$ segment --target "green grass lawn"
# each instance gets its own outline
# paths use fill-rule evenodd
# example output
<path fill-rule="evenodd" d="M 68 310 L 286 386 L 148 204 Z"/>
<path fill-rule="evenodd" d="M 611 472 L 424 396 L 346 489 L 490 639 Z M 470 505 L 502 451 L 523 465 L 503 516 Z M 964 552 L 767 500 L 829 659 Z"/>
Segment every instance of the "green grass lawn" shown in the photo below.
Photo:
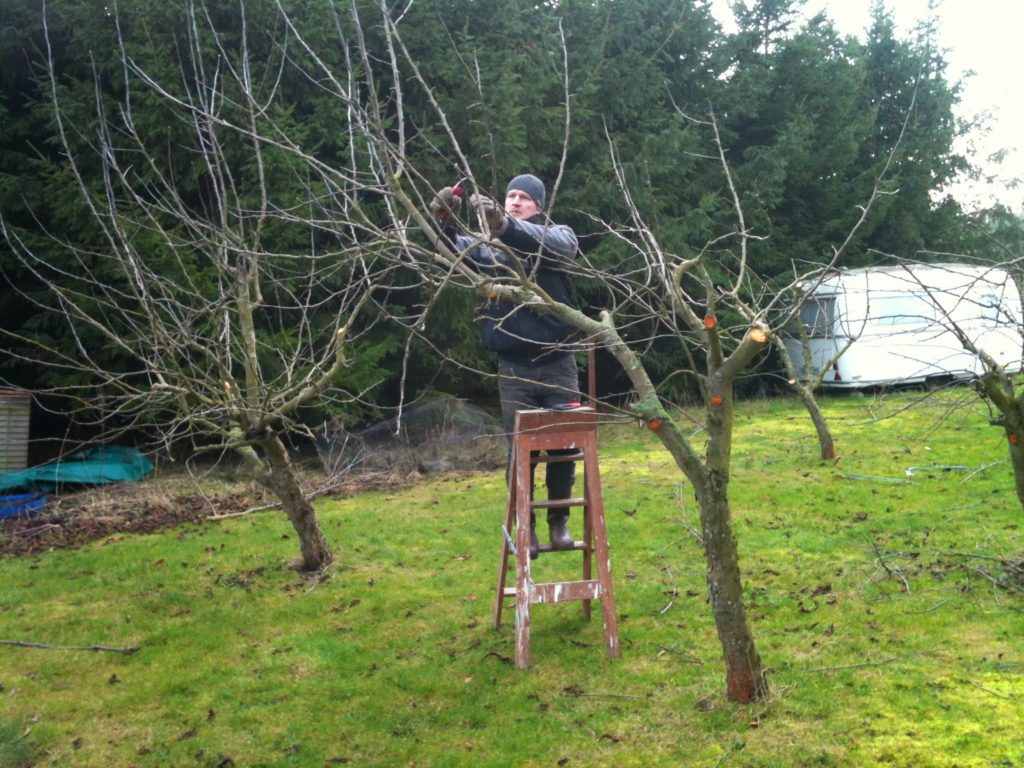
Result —
<path fill-rule="evenodd" d="M 601 428 L 601 464 L 622 648 L 621 659 L 605 660 L 599 610 L 585 623 L 577 603 L 532 608 L 532 668 L 515 670 L 511 607 L 499 631 L 490 626 L 505 492 L 502 471 L 426 481 L 407 489 L 318 502 L 318 513 L 340 562 L 322 584 L 304 581 L 286 567 L 298 547 L 285 518 L 275 511 L 141 536 L 120 536 L 79 550 L 0 560 L 0 639 L 72 646 L 141 647 L 133 654 L 0 646 L 0 766 L 862 766 L 1024 766 L 1024 603 L 1020 573 L 1007 564 L 1024 560 L 1021 519 L 1002 436 L 970 390 L 958 389 L 900 410 L 923 393 L 826 398 L 823 404 L 836 436 L 840 460 L 821 463 L 809 419 L 793 400 L 747 402 L 738 406 L 731 495 L 751 622 L 774 689 L 770 700 L 754 705 L 733 705 L 724 698 L 724 670 L 707 601 L 693 492 L 651 434 L 628 424 Z M 578 554 L 542 555 L 533 568 L 537 581 L 570 578 L 578 571 Z M 919 469 L 908 479 L 907 468 L 964 465 L 968 470 Z"/>

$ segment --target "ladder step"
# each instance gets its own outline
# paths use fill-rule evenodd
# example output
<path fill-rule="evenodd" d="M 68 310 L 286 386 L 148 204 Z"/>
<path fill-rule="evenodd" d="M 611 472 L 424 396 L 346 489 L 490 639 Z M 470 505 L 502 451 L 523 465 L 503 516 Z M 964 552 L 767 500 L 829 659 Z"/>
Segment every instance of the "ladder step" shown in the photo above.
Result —
<path fill-rule="evenodd" d="M 586 551 L 590 550 L 585 541 L 579 540 L 575 540 L 572 548 L 563 548 L 555 549 L 548 543 L 540 543 L 539 550 L 540 553 L 553 553 L 579 551 Z M 509 551 L 509 562 L 515 562 L 515 556 Z"/>
<path fill-rule="evenodd" d="M 569 498 L 565 499 L 536 501 L 531 501 L 529 504 L 530 509 L 541 509 L 558 508 L 570 506 L 575 506 L 586 507 L 589 503 L 587 499 L 583 498 Z"/>
<path fill-rule="evenodd" d="M 541 543 L 539 547 L 539 552 L 543 553 L 550 552 L 559 552 L 584 551 L 589 549 L 585 541 L 579 540 L 575 540 L 573 545 L 571 548 L 555 549 L 548 543 Z"/>
<path fill-rule="evenodd" d="M 538 551 L 541 553 L 554 553 L 580 551 L 592 551 L 585 541 L 581 540 L 575 540 L 572 547 L 555 549 L 548 543 L 540 543 Z M 514 563 L 515 557 L 509 551 L 509 561 Z"/>
<path fill-rule="evenodd" d="M 544 454 L 546 455 L 531 456 L 531 463 L 534 464 L 544 463 L 573 462 L 585 460 L 585 455 L 583 451 L 578 451 L 571 454 L 554 455 Z"/>
<path fill-rule="evenodd" d="M 603 597 L 599 580 L 580 581 L 545 583 L 533 584 L 530 590 L 530 603 L 551 603 L 584 600 L 599 600 Z M 503 589 L 503 596 L 508 597 L 514 597 L 518 594 L 515 587 Z"/>
<path fill-rule="evenodd" d="M 596 580 L 533 584 L 530 590 L 530 603 L 552 603 L 577 600 L 598 600 L 601 596 L 601 589 L 600 582 Z"/>

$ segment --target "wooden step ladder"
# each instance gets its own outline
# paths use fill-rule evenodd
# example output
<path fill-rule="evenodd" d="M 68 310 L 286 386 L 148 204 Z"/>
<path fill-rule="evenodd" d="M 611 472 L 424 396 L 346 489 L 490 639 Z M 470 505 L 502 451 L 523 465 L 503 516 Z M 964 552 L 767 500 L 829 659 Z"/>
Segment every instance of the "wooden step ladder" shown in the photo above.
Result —
<path fill-rule="evenodd" d="M 590 619 L 590 600 L 601 601 L 607 657 L 618 657 L 619 649 L 606 526 L 599 475 L 596 436 L 597 414 L 593 408 L 576 408 L 569 410 L 524 410 L 516 413 L 509 476 L 509 487 L 493 621 L 495 629 L 501 625 L 504 597 L 514 597 L 516 624 L 515 664 L 522 670 L 530 665 L 530 608 L 532 604 L 582 600 L 584 618 Z M 556 507 L 581 507 L 583 511 L 583 539 L 575 541 L 572 551 L 582 551 L 582 580 L 534 584 L 531 578 L 531 561 L 529 557 L 531 511 Z M 566 461 L 582 462 L 584 470 L 583 497 L 562 500 L 533 501 L 531 478 L 535 464 Z M 505 587 L 509 557 L 515 557 L 516 581 L 514 587 Z M 554 552 L 549 544 L 541 544 L 540 553 Z M 541 455 L 537 452 L 559 450 L 567 453 Z M 592 573 L 595 557 L 598 577 L 593 580 Z"/>

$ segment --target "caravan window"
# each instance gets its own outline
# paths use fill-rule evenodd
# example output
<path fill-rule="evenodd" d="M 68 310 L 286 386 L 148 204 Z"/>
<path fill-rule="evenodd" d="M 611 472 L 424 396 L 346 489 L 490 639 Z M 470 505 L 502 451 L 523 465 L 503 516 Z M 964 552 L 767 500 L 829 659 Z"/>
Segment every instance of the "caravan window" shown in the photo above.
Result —
<path fill-rule="evenodd" d="M 1014 321 L 1012 316 L 1002 304 L 1001 297 L 993 293 L 986 293 L 979 298 L 979 302 L 980 316 L 983 322 L 984 327 L 991 328 L 995 328 L 1001 323 L 1013 323 Z"/>
<path fill-rule="evenodd" d="M 905 294 L 894 296 L 879 296 L 871 297 L 869 305 L 869 322 L 873 325 L 885 327 L 919 325 L 927 325 L 933 323 L 936 318 L 935 308 L 930 298 L 926 295 Z"/>
<path fill-rule="evenodd" d="M 805 299 L 800 309 L 800 322 L 810 337 L 830 336 L 834 335 L 835 307 L 835 296 L 812 296 Z"/>

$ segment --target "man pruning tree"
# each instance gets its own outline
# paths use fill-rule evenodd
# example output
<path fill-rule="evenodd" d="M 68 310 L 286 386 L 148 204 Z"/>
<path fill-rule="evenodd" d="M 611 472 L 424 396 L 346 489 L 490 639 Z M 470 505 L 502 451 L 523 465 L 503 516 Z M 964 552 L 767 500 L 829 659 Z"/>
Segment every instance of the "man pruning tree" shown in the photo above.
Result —
<path fill-rule="evenodd" d="M 429 207 L 449 241 L 476 269 L 498 278 L 514 280 L 520 269 L 555 301 L 571 305 L 569 274 L 578 251 L 577 237 L 570 227 L 551 223 L 542 211 L 547 197 L 543 182 L 532 174 L 522 174 L 508 183 L 504 207 L 487 196 L 472 194 L 469 199 L 469 210 L 478 215 L 488 232 L 478 235 L 457 232 L 462 190 L 447 186 L 436 194 Z M 577 406 L 580 398 L 575 357 L 567 344 L 576 330 L 557 317 L 505 301 L 489 298 L 482 307 L 479 319 L 484 347 L 498 354 L 498 377 L 503 424 L 511 446 L 516 411 L 534 408 L 556 409 Z M 546 484 L 549 500 L 571 498 L 575 471 L 574 461 L 546 463 Z M 547 510 L 551 549 L 571 549 L 575 542 L 567 527 L 568 507 Z M 532 512 L 530 558 L 536 558 L 540 550 Z M 574 452 L 551 450 L 552 454 Z"/>

